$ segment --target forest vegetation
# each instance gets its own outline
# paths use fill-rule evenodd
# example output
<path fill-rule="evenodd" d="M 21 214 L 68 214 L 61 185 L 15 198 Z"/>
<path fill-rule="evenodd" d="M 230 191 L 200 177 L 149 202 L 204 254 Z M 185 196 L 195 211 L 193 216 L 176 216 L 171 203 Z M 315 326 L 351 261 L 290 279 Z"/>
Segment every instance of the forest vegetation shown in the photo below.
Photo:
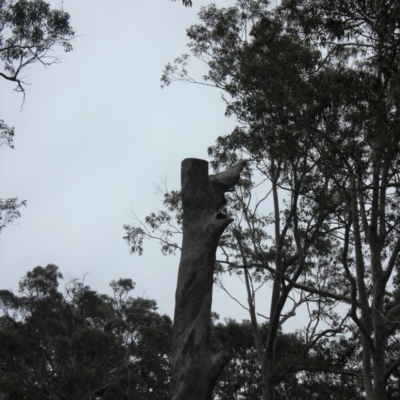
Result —
<path fill-rule="evenodd" d="M 233 358 L 217 379 L 213 399 L 341 399 L 392 400 L 400 398 L 400 108 L 400 2 L 393 0 L 283 0 L 275 4 L 264 0 L 238 0 L 234 6 L 225 9 L 213 4 L 201 9 L 198 23 L 187 29 L 189 51 L 165 66 L 161 80 L 164 87 L 178 81 L 218 88 L 226 104 L 226 114 L 238 122 L 232 133 L 218 138 L 208 151 L 215 173 L 230 167 L 241 160 L 249 160 L 240 181 L 222 211 L 235 219 L 220 239 L 213 282 L 224 289 L 222 276 L 237 275 L 242 279 L 247 298 L 248 319 L 240 322 L 233 320 L 220 321 L 214 313 L 211 328 L 212 349 L 229 351 Z M 0 290 L 0 400 L 41 399 L 170 399 L 172 318 L 158 313 L 155 301 L 130 295 L 135 285 L 130 278 L 110 282 L 111 294 L 101 294 L 75 278 L 59 286 L 64 277 L 54 264 L 30 270 L 20 281 L 18 294 L 8 290 Z M 15 85 L 15 89 L 25 95 L 21 72 L 33 63 L 54 64 L 58 59 L 49 57 L 49 50 L 59 47 L 69 52 L 74 35 L 69 14 L 41 0 L 0 0 L 0 77 Z M 143 256 L 145 239 L 158 240 L 164 255 L 179 254 L 182 225 L 182 196 L 178 190 L 165 190 L 162 211 L 154 212 L 135 225 L 124 225 L 125 238 L 132 252 Z M 17 218 L 26 202 L 12 198 L 0 199 L 0 231 Z M 0 119 L 0 146 L 13 148 L 14 129 Z M 294 332 L 285 332 L 285 322 L 301 311 L 304 323 Z M 192 76 L 190 66 L 195 59 L 203 63 L 207 72 L 201 77 Z M 259 315 L 260 301 L 271 305 L 268 315 Z M 261 286 L 269 286 L 268 298 L 257 296 Z M 185 7 L 193 3 L 183 0 Z"/>
<path fill-rule="evenodd" d="M 247 172 L 238 188 L 233 191 L 224 212 L 236 218 L 222 237 L 215 269 L 215 280 L 227 273 L 242 276 L 247 293 L 249 318 L 256 350 L 263 400 L 274 400 L 287 378 L 326 374 L 325 382 L 347 379 L 358 380 L 355 398 L 382 400 L 398 397 L 399 351 L 399 264 L 400 241 L 399 233 L 400 97 L 400 4 L 393 1 L 376 1 L 284 0 L 275 5 L 266 1 L 239 0 L 234 7 L 222 8 L 212 4 L 199 12 L 200 22 L 187 30 L 189 54 L 184 54 L 167 65 L 161 79 L 164 87 L 178 81 L 211 86 L 220 90 L 226 103 L 226 115 L 236 118 L 238 125 L 231 134 L 219 137 L 209 151 L 212 165 L 217 172 L 244 159 L 250 160 Z M 181 250 L 175 236 L 181 231 L 182 213 L 179 191 L 165 191 L 163 211 L 149 214 L 140 225 L 125 225 L 126 238 L 132 252 L 142 254 L 144 238 L 159 239 L 164 255 Z M 304 349 L 283 366 L 278 356 L 283 350 L 278 341 L 280 329 L 299 308 L 308 312 L 307 322 L 299 329 Z M 257 300 L 269 302 L 268 329 L 262 332 L 255 292 L 264 284 L 272 286 L 269 299 Z M 331 346 L 343 346 L 345 357 L 327 364 L 309 364 L 309 359 L 323 348 L 332 355 Z M 205 64 L 206 74 L 198 79 L 189 72 L 192 58 Z"/>

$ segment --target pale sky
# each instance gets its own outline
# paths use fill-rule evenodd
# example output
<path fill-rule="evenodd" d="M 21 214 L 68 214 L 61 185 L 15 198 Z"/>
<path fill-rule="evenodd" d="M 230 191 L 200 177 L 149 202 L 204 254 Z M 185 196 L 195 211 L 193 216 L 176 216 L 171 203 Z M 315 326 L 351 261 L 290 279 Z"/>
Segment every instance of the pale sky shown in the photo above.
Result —
<path fill-rule="evenodd" d="M 182 3 L 165 0 L 117 0 L 112 2 L 103 0 L 64 0 L 64 10 L 70 13 L 72 25 L 78 37 L 73 41 L 74 49 L 71 53 L 55 53 L 62 56 L 62 63 L 45 68 L 38 63 L 25 71 L 24 78 L 32 84 L 27 88 L 26 101 L 21 111 L 22 96 L 14 92 L 11 82 L 0 80 L 0 118 L 16 129 L 15 150 L 1 149 L 0 198 L 16 197 L 29 203 L 22 210 L 22 217 L 12 226 L 6 227 L 0 237 L 0 289 L 17 289 L 18 280 L 30 269 L 52 263 L 58 265 L 65 278 L 81 278 L 86 274 L 85 282 L 99 292 L 110 292 L 108 285 L 112 279 L 131 278 L 137 284 L 133 295 L 157 300 L 160 311 L 173 316 L 175 286 L 179 257 L 163 257 L 156 243 L 146 243 L 143 257 L 129 254 L 129 247 L 123 239 L 123 224 L 132 223 L 132 211 L 140 218 L 162 208 L 153 186 L 166 178 L 169 189 L 180 189 L 180 162 L 187 157 L 207 159 L 207 149 L 218 136 L 230 133 L 236 121 L 224 117 L 225 105 L 218 90 L 196 85 L 175 83 L 166 89 L 160 90 L 160 78 L 164 65 L 188 50 L 185 29 L 198 21 L 197 13 L 208 1 L 194 0 L 193 8 L 184 8 Z M 248 318 L 247 314 L 220 289 L 215 288 L 213 309 L 223 317 Z M 246 297 L 244 287 L 237 278 L 226 277 L 224 282 L 243 303 Z M 266 314 L 269 304 L 268 295 L 261 293 L 260 311 Z M 233 6 L 234 0 L 218 0 L 217 6 Z M 198 66 L 192 68 L 200 74 L 207 72 Z"/>

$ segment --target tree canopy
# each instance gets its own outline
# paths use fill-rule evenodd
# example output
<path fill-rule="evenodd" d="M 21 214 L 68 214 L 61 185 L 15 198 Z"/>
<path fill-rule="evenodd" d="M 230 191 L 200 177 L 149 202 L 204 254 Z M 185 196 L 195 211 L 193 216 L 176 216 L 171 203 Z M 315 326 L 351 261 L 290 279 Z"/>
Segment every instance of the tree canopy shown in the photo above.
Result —
<path fill-rule="evenodd" d="M 400 242 L 399 175 L 400 138 L 399 133 L 400 5 L 392 1 L 372 1 L 286 0 L 275 6 L 266 1 L 239 0 L 234 7 L 222 8 L 212 5 L 202 8 L 199 14 L 200 23 L 188 28 L 190 54 L 185 54 L 166 66 L 162 79 L 164 86 L 176 81 L 206 84 L 222 90 L 228 115 L 237 119 L 238 125 L 231 134 L 219 137 L 209 151 L 215 170 L 232 165 L 240 159 L 252 159 L 252 164 L 240 187 L 232 195 L 225 212 L 238 217 L 220 243 L 221 254 L 216 264 L 216 274 L 233 273 L 243 276 L 248 297 L 248 306 L 261 373 L 264 400 L 274 398 L 281 383 L 277 358 L 280 349 L 277 340 L 280 327 L 301 305 L 308 307 L 309 317 L 304 331 L 310 353 L 329 336 L 343 336 L 360 346 L 361 358 L 329 369 L 339 376 L 355 376 L 361 379 L 367 400 L 395 398 L 399 363 L 398 287 Z M 172 252 L 179 248 L 173 237 L 182 219 L 178 192 L 166 193 L 165 202 L 167 210 L 151 214 L 140 227 L 126 226 L 126 237 L 133 251 L 142 251 L 143 237 L 155 237 L 154 230 L 159 230 L 163 253 Z M 272 283 L 268 331 L 261 335 L 255 301 L 256 285 Z M 190 74 L 190 62 L 193 57 L 204 63 L 208 71 L 198 79 Z M 298 362 L 298 374 L 311 371 Z M 346 312 L 336 313 L 338 303 L 345 305 Z M 293 311 L 283 312 L 291 302 Z"/>
<path fill-rule="evenodd" d="M 51 264 L 44 267 L 35 267 L 20 280 L 18 294 L 8 290 L 0 290 L 0 398 L 10 400 L 33 399 L 143 399 L 170 399 L 169 391 L 171 370 L 171 345 L 172 323 L 169 317 L 159 313 L 155 301 L 130 295 L 135 286 L 131 279 L 118 279 L 110 283 L 111 294 L 98 293 L 82 281 L 75 279 L 64 282 L 63 277 L 57 266 Z M 344 376 L 339 379 L 323 369 L 348 362 L 357 357 L 359 346 L 344 338 L 329 340 L 314 349 L 304 361 L 309 369 L 302 375 L 286 374 L 277 390 L 277 400 L 308 399 L 311 393 L 322 400 L 343 399 L 362 399 L 358 378 L 354 376 Z M 254 341 L 251 321 L 219 320 L 218 315 L 213 314 L 211 334 L 213 350 L 229 349 L 233 357 L 231 362 L 218 381 L 213 398 L 225 400 L 238 399 L 259 399 L 261 394 L 261 369 L 257 361 L 257 351 Z M 285 333 L 279 329 L 277 342 L 280 350 L 277 359 L 279 373 L 285 372 L 307 347 L 305 339 L 301 333 Z M 264 334 L 269 330 L 268 323 L 262 323 L 259 330 Z"/>
<path fill-rule="evenodd" d="M 52 9 L 49 3 L 42 0 L 0 0 L 0 58 L 2 65 L 1 77 L 15 83 L 17 91 L 24 91 L 24 82 L 20 77 L 23 70 L 30 65 L 37 62 L 47 66 L 59 61 L 57 57 L 48 55 L 50 50 L 54 50 L 55 47 L 60 46 L 67 52 L 72 50 L 71 40 L 74 36 L 74 32 L 70 24 L 70 15 L 61 9 Z"/>
<path fill-rule="evenodd" d="M 0 348 L 0 393 L 8 399 L 113 399 L 117 398 L 136 399 L 167 399 L 169 390 L 170 362 L 170 342 L 171 320 L 165 315 L 158 314 L 156 304 L 153 300 L 129 297 L 129 292 L 135 288 L 131 279 L 121 279 L 111 282 L 112 295 L 100 294 L 78 280 L 68 281 L 63 289 L 58 288 L 62 277 L 57 267 L 51 264 L 45 267 L 36 267 L 20 280 L 18 296 L 7 289 L 0 291 L 0 336 L 2 344 Z"/>

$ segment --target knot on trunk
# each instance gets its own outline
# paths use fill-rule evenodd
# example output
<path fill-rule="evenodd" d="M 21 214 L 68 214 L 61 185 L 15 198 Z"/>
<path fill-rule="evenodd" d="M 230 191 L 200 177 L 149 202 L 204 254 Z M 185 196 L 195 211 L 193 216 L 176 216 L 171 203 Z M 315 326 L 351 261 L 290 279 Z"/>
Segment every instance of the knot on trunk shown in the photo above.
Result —
<path fill-rule="evenodd" d="M 217 246 L 220 237 L 226 228 L 230 223 L 234 221 L 234 219 L 223 213 L 218 211 L 218 212 L 214 213 L 211 218 L 208 222 L 205 228 L 205 236 L 206 242 L 215 247 Z"/>

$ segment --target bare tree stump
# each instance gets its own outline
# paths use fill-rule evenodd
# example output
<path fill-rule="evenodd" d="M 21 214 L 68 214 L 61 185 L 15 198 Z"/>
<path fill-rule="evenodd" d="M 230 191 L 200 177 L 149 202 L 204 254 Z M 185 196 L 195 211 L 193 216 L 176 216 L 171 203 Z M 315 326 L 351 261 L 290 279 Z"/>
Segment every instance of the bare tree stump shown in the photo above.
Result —
<path fill-rule="evenodd" d="M 210 400 L 217 378 L 231 358 L 230 354 L 223 352 L 213 355 L 210 346 L 210 335 L 213 275 L 217 248 L 219 239 L 224 230 L 234 220 L 218 210 L 225 204 L 225 192 L 232 190 L 239 180 L 241 172 L 245 165 L 246 161 L 242 161 L 226 171 L 215 175 L 208 176 L 208 162 L 200 159 L 185 159 L 182 163 L 181 175 L 182 187 L 183 227 L 183 237 L 182 250 L 177 283 L 175 312 L 173 329 L 172 366 L 172 385 L 171 390 L 172 400 Z"/>

